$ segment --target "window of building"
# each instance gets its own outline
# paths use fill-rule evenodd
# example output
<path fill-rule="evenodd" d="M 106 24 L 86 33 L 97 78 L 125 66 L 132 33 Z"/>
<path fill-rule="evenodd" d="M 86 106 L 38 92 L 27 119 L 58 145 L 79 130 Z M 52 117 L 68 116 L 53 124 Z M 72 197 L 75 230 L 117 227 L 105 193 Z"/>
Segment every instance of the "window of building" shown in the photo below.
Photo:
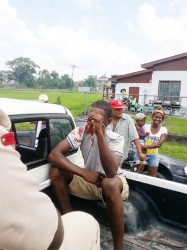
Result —
<path fill-rule="evenodd" d="M 160 92 L 157 94 L 161 97 L 159 98 L 162 99 L 170 101 L 179 101 L 181 86 L 181 81 L 160 81 L 159 84 L 159 88 L 158 92 Z"/>

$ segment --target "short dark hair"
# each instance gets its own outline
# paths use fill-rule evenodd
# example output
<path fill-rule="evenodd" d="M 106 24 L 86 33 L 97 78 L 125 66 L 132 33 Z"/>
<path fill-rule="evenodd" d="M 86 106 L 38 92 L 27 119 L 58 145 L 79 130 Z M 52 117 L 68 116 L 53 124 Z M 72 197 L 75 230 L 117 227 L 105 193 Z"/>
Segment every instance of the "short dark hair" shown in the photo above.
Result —
<path fill-rule="evenodd" d="M 112 109 L 109 102 L 107 102 L 103 100 L 98 100 L 100 101 L 97 101 L 93 103 L 92 103 L 90 107 L 103 109 L 105 112 L 107 116 L 107 118 L 111 118 L 112 116 Z"/>

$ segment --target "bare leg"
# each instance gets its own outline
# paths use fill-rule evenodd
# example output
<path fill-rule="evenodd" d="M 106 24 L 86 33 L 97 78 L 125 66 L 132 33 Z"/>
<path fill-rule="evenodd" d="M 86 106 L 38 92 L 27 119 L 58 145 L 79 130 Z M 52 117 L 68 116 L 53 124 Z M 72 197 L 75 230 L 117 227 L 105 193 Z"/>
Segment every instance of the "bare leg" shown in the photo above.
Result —
<path fill-rule="evenodd" d="M 122 182 L 118 177 L 113 177 L 115 178 L 104 178 L 101 185 L 102 187 L 103 196 L 105 200 L 106 204 L 106 209 L 108 217 L 110 222 L 113 239 L 114 245 L 114 250 L 124 250 L 123 246 L 124 226 L 124 209 L 123 202 L 121 198 Z"/>
<path fill-rule="evenodd" d="M 70 194 L 68 185 L 71 181 L 73 177 L 73 174 L 63 172 L 63 171 L 53 166 L 52 166 L 50 170 L 50 174 L 51 182 L 53 188 L 55 192 L 55 194 L 58 200 L 60 209 L 62 214 L 68 213 L 68 212 L 72 211 L 72 206 L 70 200 Z"/>
<path fill-rule="evenodd" d="M 157 173 L 158 167 L 148 167 L 148 173 L 150 176 L 157 177 Z"/>

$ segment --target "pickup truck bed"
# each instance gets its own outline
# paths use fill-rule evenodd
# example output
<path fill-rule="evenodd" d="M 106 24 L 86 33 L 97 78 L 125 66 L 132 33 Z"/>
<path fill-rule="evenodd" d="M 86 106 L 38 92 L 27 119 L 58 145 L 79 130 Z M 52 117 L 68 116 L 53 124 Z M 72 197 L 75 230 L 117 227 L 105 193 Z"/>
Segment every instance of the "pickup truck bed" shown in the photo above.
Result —
<path fill-rule="evenodd" d="M 147 176 L 135 173 L 127 173 L 127 177 L 130 188 L 130 195 L 128 200 L 124 202 L 124 212 L 125 224 L 124 245 L 126 250 L 134 250 L 138 249 L 147 250 L 175 250 L 180 249 L 187 250 L 187 190 L 186 185 Z M 107 217 L 105 213 L 104 205 L 100 202 L 84 200 L 76 197 L 72 197 L 72 202 L 75 210 L 82 210 L 90 213 L 99 221 L 101 228 L 101 250 L 113 250 L 113 243 L 110 229 Z"/>

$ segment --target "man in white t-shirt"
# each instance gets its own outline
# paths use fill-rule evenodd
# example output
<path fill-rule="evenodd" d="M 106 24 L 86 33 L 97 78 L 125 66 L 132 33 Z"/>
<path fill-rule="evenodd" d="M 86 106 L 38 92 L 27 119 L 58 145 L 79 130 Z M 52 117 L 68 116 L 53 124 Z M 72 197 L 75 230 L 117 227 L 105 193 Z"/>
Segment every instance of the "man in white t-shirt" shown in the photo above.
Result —
<path fill-rule="evenodd" d="M 70 193 L 80 198 L 95 200 L 102 200 L 106 206 L 106 209 L 110 223 L 113 237 L 114 247 L 115 250 L 123 250 L 124 220 L 124 211 L 123 200 L 127 199 L 129 191 L 128 185 L 123 172 L 120 168 L 121 159 L 123 156 L 123 152 L 124 138 L 112 131 L 108 130 L 106 126 L 110 123 L 112 116 L 112 111 L 109 103 L 102 101 L 97 101 L 90 106 L 87 125 L 82 127 L 76 128 L 68 135 L 66 139 L 60 142 L 52 151 L 49 156 L 49 161 L 56 166 L 51 168 L 51 180 L 63 214 L 71 211 L 72 207 L 70 201 Z M 80 148 L 83 156 L 85 167 L 83 168 L 71 162 L 66 157 L 66 155 L 70 150 Z"/>

